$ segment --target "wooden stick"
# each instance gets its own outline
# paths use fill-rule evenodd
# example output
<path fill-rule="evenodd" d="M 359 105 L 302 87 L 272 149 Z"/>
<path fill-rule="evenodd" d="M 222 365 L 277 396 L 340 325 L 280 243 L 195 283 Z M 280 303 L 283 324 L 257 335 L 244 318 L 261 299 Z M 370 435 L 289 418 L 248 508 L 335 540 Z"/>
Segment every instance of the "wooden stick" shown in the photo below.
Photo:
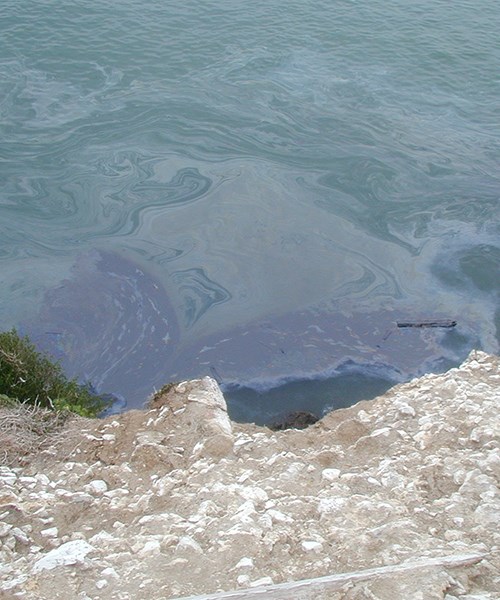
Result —
<path fill-rule="evenodd" d="M 448 328 L 456 327 L 457 321 L 449 319 L 439 319 L 435 320 L 411 321 L 397 321 L 397 327 L 402 328 L 412 327 L 416 328 L 431 327 L 435 328 L 439 327 Z"/>
<path fill-rule="evenodd" d="M 199 595 L 173 599 L 174 600 L 288 600 L 292 598 L 296 600 L 313 598 L 320 593 L 341 590 L 346 584 L 378 579 L 413 571 L 424 571 L 430 568 L 454 568 L 474 565 L 485 558 L 487 554 L 461 554 L 435 558 L 425 558 L 398 564 L 351 572 L 325 576 L 317 578 L 264 586 L 233 591 Z"/>

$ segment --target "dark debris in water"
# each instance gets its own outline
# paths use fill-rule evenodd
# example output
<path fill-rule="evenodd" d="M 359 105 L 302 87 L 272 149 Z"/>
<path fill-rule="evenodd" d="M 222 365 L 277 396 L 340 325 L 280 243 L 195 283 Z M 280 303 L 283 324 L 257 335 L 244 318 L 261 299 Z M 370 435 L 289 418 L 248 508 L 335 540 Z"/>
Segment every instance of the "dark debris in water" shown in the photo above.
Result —
<path fill-rule="evenodd" d="M 268 425 L 271 430 L 276 431 L 291 429 L 304 429 L 317 422 L 319 419 L 315 414 L 304 411 L 296 411 L 288 414 L 284 417 L 273 422 Z"/>
<path fill-rule="evenodd" d="M 438 319 L 434 320 L 410 321 L 397 321 L 397 327 L 402 328 L 451 328 L 457 326 L 457 321 L 449 319 Z"/>

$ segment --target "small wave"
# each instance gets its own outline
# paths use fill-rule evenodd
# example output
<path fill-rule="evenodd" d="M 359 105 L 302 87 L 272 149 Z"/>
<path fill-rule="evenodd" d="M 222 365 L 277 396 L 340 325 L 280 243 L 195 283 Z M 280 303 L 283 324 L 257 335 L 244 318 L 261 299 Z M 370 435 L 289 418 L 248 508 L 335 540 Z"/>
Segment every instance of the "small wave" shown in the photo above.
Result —
<path fill-rule="evenodd" d="M 285 376 L 279 377 L 267 377 L 255 378 L 247 380 L 224 380 L 221 384 L 221 389 L 225 392 L 229 392 L 246 389 L 262 394 L 287 385 L 291 383 L 318 381 L 323 381 L 336 378 L 348 374 L 356 374 L 363 376 L 389 380 L 395 383 L 400 383 L 406 380 L 400 371 L 389 365 L 364 363 L 357 363 L 349 359 L 344 362 L 333 368 L 315 372 L 314 371 L 300 372 Z"/>

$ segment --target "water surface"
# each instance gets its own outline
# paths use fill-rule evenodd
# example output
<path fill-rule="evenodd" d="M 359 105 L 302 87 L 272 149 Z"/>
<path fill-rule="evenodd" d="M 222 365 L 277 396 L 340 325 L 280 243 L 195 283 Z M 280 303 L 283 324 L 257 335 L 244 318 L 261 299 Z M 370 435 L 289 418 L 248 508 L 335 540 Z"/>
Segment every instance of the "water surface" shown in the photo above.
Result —
<path fill-rule="evenodd" d="M 66 369 L 135 407 L 166 380 L 212 374 L 226 387 L 238 415 L 270 414 L 286 407 L 289 387 L 262 397 L 263 392 L 295 381 L 306 392 L 298 394 L 305 408 L 324 396 L 324 407 L 380 392 L 380 386 L 459 363 L 473 347 L 498 353 L 500 336 L 499 139 L 500 8 L 497 2 L 425 0 L 416 5 L 406 0 L 284 2 L 188 1 L 179 6 L 170 2 L 126 0 L 51 1 L 4 0 L 0 25 L 0 317 L 3 328 L 20 327 L 62 360 Z M 397 319 L 457 318 L 455 331 L 396 331 Z M 345 377 L 355 377 L 356 384 L 342 387 Z"/>

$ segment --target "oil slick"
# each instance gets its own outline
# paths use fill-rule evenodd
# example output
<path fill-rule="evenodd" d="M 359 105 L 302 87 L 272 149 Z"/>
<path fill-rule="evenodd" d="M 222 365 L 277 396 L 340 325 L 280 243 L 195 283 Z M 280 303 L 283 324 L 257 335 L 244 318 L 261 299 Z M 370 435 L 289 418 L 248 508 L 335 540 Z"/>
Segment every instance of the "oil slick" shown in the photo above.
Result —
<path fill-rule="evenodd" d="M 394 320 L 395 310 L 348 313 L 333 304 L 290 312 L 265 320 L 255 320 L 237 327 L 222 328 L 208 335 L 191 334 L 190 323 L 185 323 L 186 307 L 195 306 L 191 298 L 186 301 L 187 283 L 207 284 L 201 270 L 193 270 L 180 281 L 178 274 L 168 279 L 181 302 L 173 302 L 165 287 L 139 263 L 116 251 L 94 250 L 80 256 L 72 270 L 71 276 L 46 293 L 43 304 L 36 318 L 22 324 L 22 330 L 30 335 L 36 344 L 60 359 L 68 374 L 90 381 L 97 390 L 125 399 L 129 408 L 141 406 L 151 392 L 168 381 L 212 375 L 225 390 L 245 389 L 260 393 L 298 382 L 334 380 L 350 382 L 357 377 L 377 394 L 381 385 L 403 381 L 427 371 L 438 371 L 460 361 L 467 353 L 469 345 L 461 342 L 447 320 L 403 322 Z M 210 296 L 214 305 L 228 301 L 228 294 L 211 281 Z M 200 291 L 197 287 L 198 319 L 210 319 L 210 302 L 201 302 Z M 264 408 L 257 405 L 244 413 L 249 415 Z M 441 331 L 434 323 L 443 323 Z"/>
<path fill-rule="evenodd" d="M 179 335 L 176 315 L 162 286 L 139 265 L 116 252 L 94 250 L 80 256 L 72 270 L 71 276 L 47 292 L 38 315 L 21 326 L 22 331 L 28 333 L 36 344 L 60 360 L 68 374 L 91 382 L 97 390 L 126 398 L 130 407 L 140 404 L 153 386 L 163 381 L 162 372 L 170 360 L 178 343 Z"/>

